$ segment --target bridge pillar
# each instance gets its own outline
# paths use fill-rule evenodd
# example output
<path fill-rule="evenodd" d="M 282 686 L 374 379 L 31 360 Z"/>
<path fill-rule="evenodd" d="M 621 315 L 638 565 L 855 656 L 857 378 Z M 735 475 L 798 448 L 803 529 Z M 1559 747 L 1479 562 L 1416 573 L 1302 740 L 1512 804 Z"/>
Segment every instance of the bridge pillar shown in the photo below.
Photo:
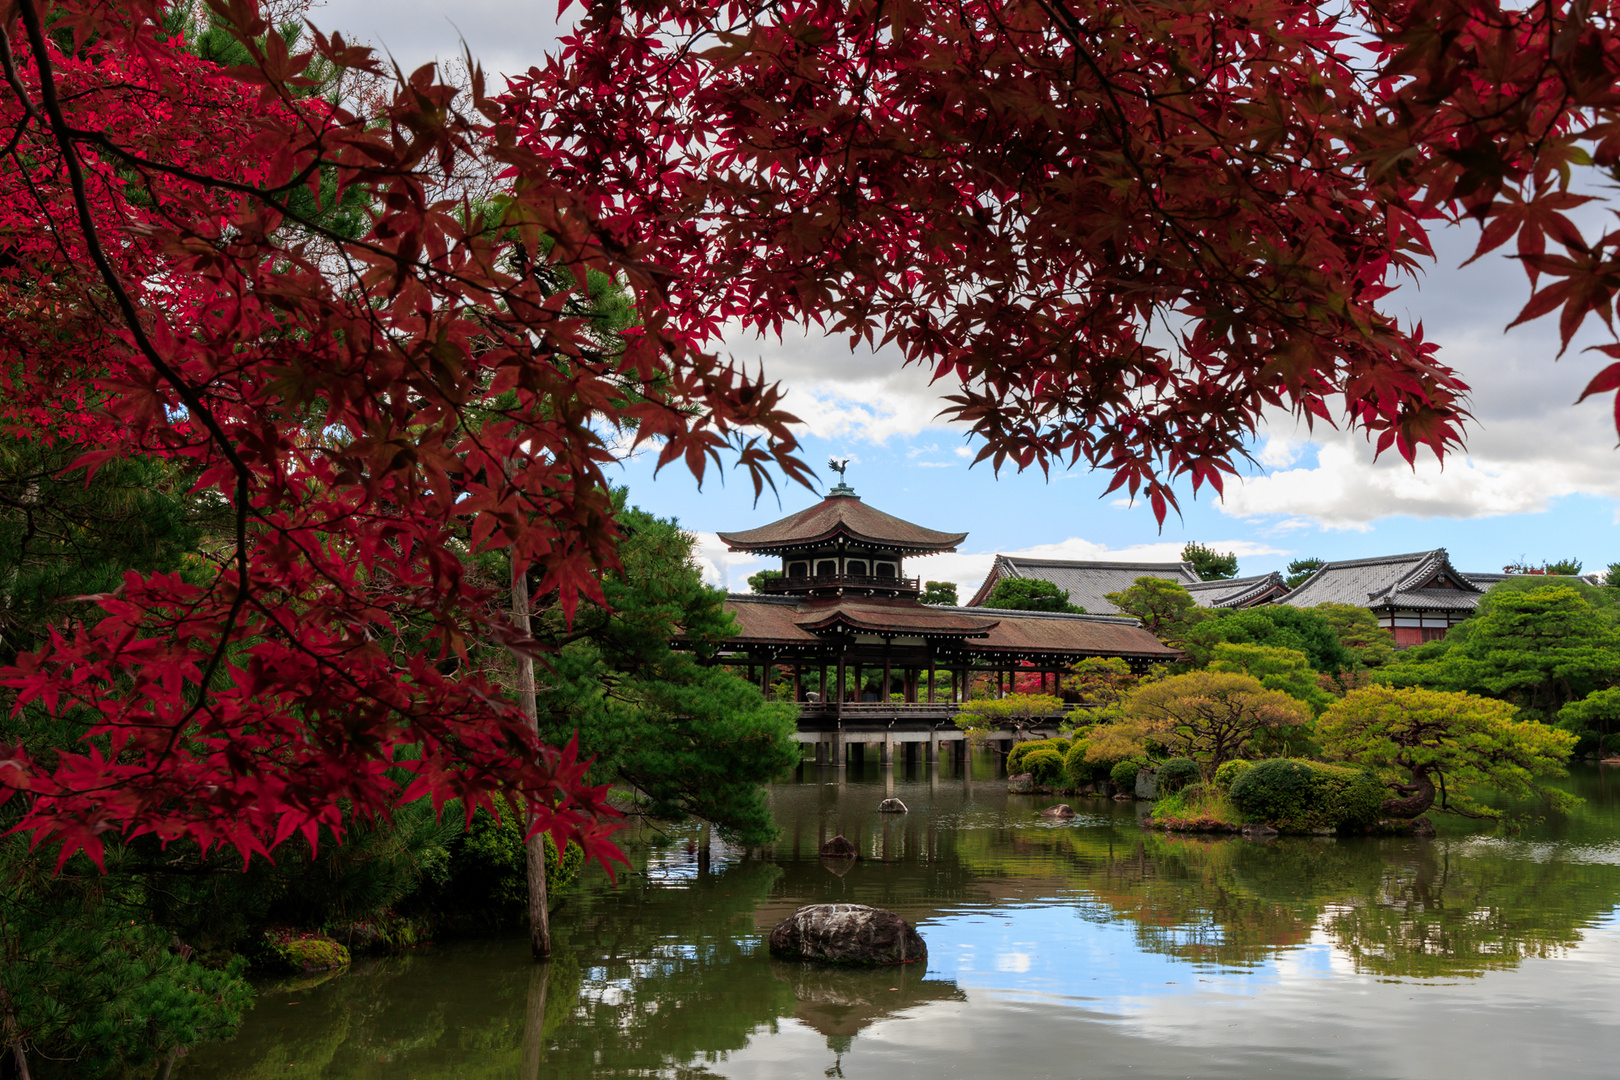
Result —
<path fill-rule="evenodd" d="M 818 767 L 828 765 L 828 742 L 822 738 L 818 738 L 814 745 L 814 762 Z"/>
<path fill-rule="evenodd" d="M 892 730 L 885 733 L 880 746 L 880 755 L 879 764 L 885 767 L 890 767 L 895 763 L 893 754 L 894 746 Z"/>
<path fill-rule="evenodd" d="M 938 730 L 931 730 L 925 751 L 925 763 L 930 766 L 938 764 L 940 743 Z"/>
<path fill-rule="evenodd" d="M 830 748 L 831 764 L 836 768 L 842 769 L 846 767 L 845 745 L 843 733 L 840 729 L 832 732 L 829 742 Z"/>

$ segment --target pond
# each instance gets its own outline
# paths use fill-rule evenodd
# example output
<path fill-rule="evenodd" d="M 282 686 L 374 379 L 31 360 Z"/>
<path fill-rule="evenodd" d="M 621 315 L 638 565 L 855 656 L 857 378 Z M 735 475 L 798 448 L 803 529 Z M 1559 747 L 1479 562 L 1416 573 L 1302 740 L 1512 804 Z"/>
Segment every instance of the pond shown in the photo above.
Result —
<path fill-rule="evenodd" d="M 1587 802 L 1567 819 L 1527 823 L 1516 833 L 1478 832 L 1444 821 L 1438 840 L 1174 838 L 1137 827 L 1148 804 L 1077 799 L 1075 820 L 1041 819 L 1051 797 L 1009 796 L 980 760 L 975 781 L 944 772 L 816 771 L 770 789 L 783 838 L 763 859 L 716 844 L 705 852 L 698 831 L 635 829 L 625 838 L 635 866 L 613 888 L 597 873 L 572 891 L 554 919 L 559 958 L 545 966 L 527 961 L 525 940 L 452 941 L 388 959 L 360 961 L 340 976 L 268 984 L 236 1040 L 183 1058 L 173 1075 L 184 1079 L 436 1080 L 440 1078 L 787 1077 L 1248 1078 L 1610 1076 L 1620 1067 L 1620 771 L 1580 766 L 1565 784 Z M 770 927 L 801 904 L 836 901 L 882 905 L 917 923 L 929 947 L 928 965 L 857 973 L 774 962 L 763 945 Z M 840 832 L 858 844 L 863 857 L 846 870 L 817 859 L 818 842 Z M 889 792 L 911 807 L 905 816 L 874 812 Z"/>

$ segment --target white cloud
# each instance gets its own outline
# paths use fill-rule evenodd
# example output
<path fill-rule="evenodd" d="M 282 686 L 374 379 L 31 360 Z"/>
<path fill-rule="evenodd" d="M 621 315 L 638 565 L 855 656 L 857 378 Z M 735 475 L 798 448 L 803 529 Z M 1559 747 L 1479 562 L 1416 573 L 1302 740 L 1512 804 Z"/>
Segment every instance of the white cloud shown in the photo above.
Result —
<path fill-rule="evenodd" d="M 747 576 L 775 564 L 777 560 L 767 560 L 748 554 L 730 552 L 724 542 L 713 532 L 693 531 L 696 542 L 696 558 L 706 584 L 739 592 L 747 591 Z"/>

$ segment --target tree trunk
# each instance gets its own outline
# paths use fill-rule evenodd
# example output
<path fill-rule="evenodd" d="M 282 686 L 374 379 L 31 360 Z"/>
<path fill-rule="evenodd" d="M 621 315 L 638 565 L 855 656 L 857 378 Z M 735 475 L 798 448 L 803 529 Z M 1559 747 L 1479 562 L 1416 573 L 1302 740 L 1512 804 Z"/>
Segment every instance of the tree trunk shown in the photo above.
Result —
<path fill-rule="evenodd" d="M 544 841 L 544 833 L 535 833 L 527 837 L 525 845 L 532 955 L 538 960 L 549 959 L 552 949 L 549 920 Z M 532 731 L 538 736 L 537 707 L 533 658 L 514 652 L 516 666 L 515 695 Z M 515 626 L 526 634 L 530 633 L 528 584 L 525 573 L 514 573 L 512 587 L 512 620 Z M 525 825 L 532 827 L 534 818 L 531 814 Z"/>
<path fill-rule="evenodd" d="M 26 1055 L 22 1043 L 19 1041 L 12 1044 L 12 1050 L 19 1080 L 31 1080 L 31 1076 Z"/>
<path fill-rule="evenodd" d="M 1412 818 L 1422 814 L 1434 804 L 1436 789 L 1426 767 L 1412 769 L 1413 784 L 1391 785 L 1403 796 L 1385 800 L 1381 808 L 1384 814 L 1397 818 Z"/>

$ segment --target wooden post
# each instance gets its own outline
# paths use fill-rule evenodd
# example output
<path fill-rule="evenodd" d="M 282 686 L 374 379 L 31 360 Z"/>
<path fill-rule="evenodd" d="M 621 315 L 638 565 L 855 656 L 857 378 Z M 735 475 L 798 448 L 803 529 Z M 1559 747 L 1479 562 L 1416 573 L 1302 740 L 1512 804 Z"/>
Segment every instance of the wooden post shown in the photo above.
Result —
<path fill-rule="evenodd" d="M 803 701 L 802 680 L 802 675 L 803 667 L 802 663 L 796 663 L 793 667 L 793 693 L 795 702 Z"/>
<path fill-rule="evenodd" d="M 838 657 L 836 683 L 836 694 L 834 700 L 835 715 L 841 720 L 845 693 L 845 681 L 846 669 L 844 652 L 841 647 Z"/>
<path fill-rule="evenodd" d="M 891 681 L 890 639 L 885 638 L 884 647 L 883 675 L 881 687 L 880 700 L 882 704 L 886 705 L 890 702 Z"/>
<path fill-rule="evenodd" d="M 933 659 L 930 657 L 927 676 L 927 702 L 932 705 L 935 701 L 935 665 Z"/>
<path fill-rule="evenodd" d="M 770 688 L 770 680 L 772 669 L 772 664 L 771 660 L 768 656 L 761 669 L 761 686 L 762 692 L 768 696 Z"/>
<path fill-rule="evenodd" d="M 526 837 L 525 854 L 532 955 L 537 960 L 549 959 L 552 951 L 549 918 L 544 841 L 546 833 L 537 831 Z M 514 652 L 516 674 L 514 690 L 521 710 L 531 731 L 538 737 L 537 700 L 533 660 L 528 654 Z M 511 598 L 512 602 L 511 621 L 515 629 L 528 636 L 531 632 L 528 583 L 525 572 L 515 572 L 512 576 Z M 532 810 L 529 815 L 529 824 L 533 823 Z"/>

